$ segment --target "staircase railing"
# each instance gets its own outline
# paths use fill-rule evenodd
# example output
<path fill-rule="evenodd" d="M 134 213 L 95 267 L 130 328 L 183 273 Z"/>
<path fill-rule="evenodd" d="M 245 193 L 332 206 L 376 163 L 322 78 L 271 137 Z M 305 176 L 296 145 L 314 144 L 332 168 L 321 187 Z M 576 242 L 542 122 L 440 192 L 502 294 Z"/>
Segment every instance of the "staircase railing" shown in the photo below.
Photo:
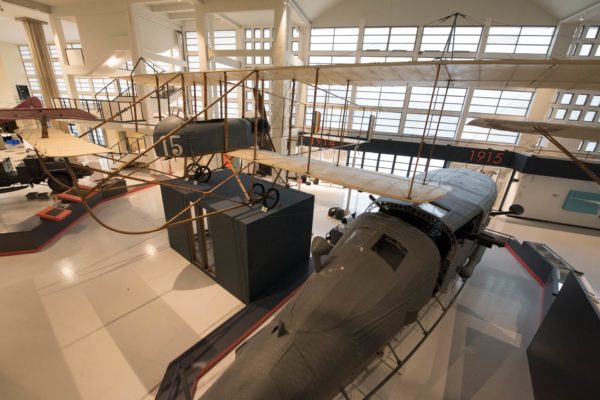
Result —
<path fill-rule="evenodd" d="M 129 123 L 133 123 L 145 121 L 144 108 L 136 106 L 136 113 L 125 113 L 126 109 L 133 104 L 133 101 L 117 101 L 94 99 L 78 99 L 59 97 L 61 98 L 52 98 L 54 108 L 75 108 L 84 110 L 90 113 L 97 114 L 103 120 L 108 118 L 115 117 L 110 122 Z"/>
<path fill-rule="evenodd" d="M 127 136 L 116 143 L 109 148 L 113 152 L 121 155 L 133 153 L 139 153 L 147 148 L 147 140 L 152 138 L 147 136 L 137 137 L 133 137 Z"/>
<path fill-rule="evenodd" d="M 116 113 L 107 118 L 103 118 L 103 122 L 100 123 L 92 128 L 89 129 L 78 137 L 82 138 L 86 136 L 91 132 L 109 122 L 121 122 L 116 119 L 124 114 L 125 112 L 133 109 L 134 121 L 137 130 L 137 106 L 141 104 L 142 101 L 150 97 L 154 94 L 157 94 L 171 83 L 177 79 L 181 79 L 183 73 L 178 73 L 148 93 L 141 97 L 133 100 L 129 105 L 124 108 L 119 108 Z M 160 113 L 160 102 L 159 104 L 159 115 Z M 158 119 L 161 119 L 160 114 Z"/>

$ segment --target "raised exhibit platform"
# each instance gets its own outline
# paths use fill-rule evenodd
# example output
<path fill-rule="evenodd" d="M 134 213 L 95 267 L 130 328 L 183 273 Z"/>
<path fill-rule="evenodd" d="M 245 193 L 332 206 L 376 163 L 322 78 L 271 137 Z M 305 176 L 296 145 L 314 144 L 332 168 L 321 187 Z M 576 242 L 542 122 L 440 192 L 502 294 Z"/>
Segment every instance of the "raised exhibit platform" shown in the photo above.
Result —
<path fill-rule="evenodd" d="M 308 261 L 309 257 L 314 201 L 314 196 L 275 184 L 281 198 L 278 205 L 271 210 L 264 210 L 261 203 L 221 212 L 237 205 L 244 199 L 243 193 L 235 179 L 228 179 L 232 174 L 227 169 L 213 172 L 210 183 L 197 184 L 181 179 L 171 180 L 169 186 L 161 186 L 161 190 L 166 220 L 174 217 L 184 208 L 201 197 L 201 193 L 193 189 L 207 191 L 216 186 L 215 194 L 202 199 L 194 209 L 181 215 L 177 220 L 183 220 L 202 213 L 217 213 L 207 217 L 207 226 L 194 222 L 168 227 L 169 242 L 171 247 L 190 262 L 202 265 L 201 255 L 195 254 L 195 244 L 204 228 L 212 241 L 206 246 L 202 246 L 203 251 L 209 247 L 211 265 L 216 282 L 246 304 L 259 299 L 283 278 Z M 241 173 L 240 180 L 247 189 L 251 187 L 251 176 Z M 254 182 L 262 184 L 266 188 L 272 187 L 272 183 L 255 177 Z"/>
<path fill-rule="evenodd" d="M 8 226 L 5 232 L 0 233 L 0 256 L 4 256 L 37 252 L 56 237 L 62 231 L 87 213 L 85 208 L 80 199 L 72 190 L 57 196 L 61 202 L 45 208 L 20 223 Z M 127 187 L 125 181 L 118 181 L 108 189 L 85 196 L 90 207 L 94 207 L 104 201 L 110 200 L 140 189 L 141 188 L 132 189 Z M 89 188 L 81 185 L 81 189 L 87 192 Z"/>

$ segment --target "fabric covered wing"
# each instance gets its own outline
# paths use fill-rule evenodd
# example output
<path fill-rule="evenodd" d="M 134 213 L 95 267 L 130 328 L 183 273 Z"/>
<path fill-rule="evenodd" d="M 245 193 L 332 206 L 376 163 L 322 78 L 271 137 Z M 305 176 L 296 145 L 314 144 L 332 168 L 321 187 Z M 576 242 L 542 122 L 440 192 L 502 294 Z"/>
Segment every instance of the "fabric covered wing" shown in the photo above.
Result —
<path fill-rule="evenodd" d="M 349 188 L 395 199 L 418 203 L 429 202 L 441 197 L 449 191 L 447 187 L 436 185 L 424 185 L 415 181 L 410 198 L 408 196 L 410 179 L 344 166 L 336 166 L 328 162 L 311 159 L 309 172 L 307 174 L 308 158 L 298 155 L 286 155 L 258 149 L 256 162 L 299 174 L 306 175 Z M 228 155 L 247 161 L 253 161 L 254 149 L 249 149 L 230 151 Z"/>
<path fill-rule="evenodd" d="M 78 138 L 61 131 L 54 129 L 49 129 L 48 138 L 41 138 L 41 129 L 19 129 L 17 132 L 22 138 L 36 148 L 40 154 L 50 157 L 69 157 L 107 153 L 112 152 L 108 148 L 91 143 L 83 139 Z"/>
<path fill-rule="evenodd" d="M 16 109 L 0 110 L 0 119 L 12 120 L 27 119 L 39 119 L 43 118 L 56 119 L 83 120 L 97 120 L 97 117 L 92 114 L 82 110 L 71 108 L 42 108 L 38 109 L 32 108 L 26 108 Z"/>
<path fill-rule="evenodd" d="M 354 84 L 363 86 L 392 85 L 430 85 L 435 79 L 438 67 L 441 66 L 438 83 L 452 82 L 453 87 L 468 87 L 475 85 L 480 88 L 550 88 L 572 90 L 600 90 L 600 60 L 526 60 L 510 59 L 504 60 L 426 61 L 364 64 L 349 64 L 306 66 L 275 66 L 258 68 L 261 79 L 272 80 L 294 80 L 304 83 L 314 83 L 316 70 L 319 69 L 319 84 L 346 84 L 348 80 Z M 231 80 L 241 80 L 252 71 L 245 69 L 227 70 L 227 77 Z M 136 75 L 136 82 L 156 85 L 156 74 Z M 177 76 L 181 73 L 158 74 L 159 84 L 171 81 L 177 82 Z M 206 71 L 207 80 L 215 82 L 223 80 L 223 71 Z M 204 72 L 186 72 L 186 80 L 202 82 Z"/>
<path fill-rule="evenodd" d="M 550 135 L 558 137 L 594 141 L 600 141 L 600 128 L 580 126 L 571 124 L 563 124 L 535 121 L 517 121 L 504 119 L 488 118 L 477 118 L 467 124 L 492 129 L 534 134 L 541 134 L 534 128 L 539 127 L 546 131 Z"/>

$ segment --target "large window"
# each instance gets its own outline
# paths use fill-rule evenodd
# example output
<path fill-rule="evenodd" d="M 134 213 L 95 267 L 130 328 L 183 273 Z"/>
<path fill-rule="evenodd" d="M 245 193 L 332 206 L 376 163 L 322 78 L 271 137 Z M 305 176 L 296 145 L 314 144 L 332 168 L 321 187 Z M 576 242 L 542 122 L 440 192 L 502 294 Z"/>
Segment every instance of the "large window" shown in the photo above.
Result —
<path fill-rule="evenodd" d="M 30 50 L 28 45 L 19 45 L 18 47 L 29 86 L 31 96 L 36 96 L 43 100 L 39 81 Z M 68 93 L 65 80 L 64 79 L 62 67 L 59 60 L 57 47 L 53 44 L 49 44 L 48 48 L 59 94 L 62 97 L 67 97 Z M 49 107 L 53 104 L 45 104 Z"/>
<path fill-rule="evenodd" d="M 579 27 L 568 54 L 574 57 L 600 57 L 600 25 L 583 25 Z"/>
<path fill-rule="evenodd" d="M 245 34 L 244 45 L 245 50 L 271 50 L 272 42 L 272 27 L 260 27 L 258 28 L 247 28 L 244 30 Z M 272 61 L 270 56 L 254 55 L 256 56 L 245 56 L 245 62 L 246 66 L 260 65 L 265 64 L 271 64 Z"/>
<path fill-rule="evenodd" d="M 300 42 L 301 38 L 300 31 L 297 27 L 292 27 L 291 36 L 291 48 L 292 52 L 294 55 L 298 55 L 300 47 Z"/>
<path fill-rule="evenodd" d="M 186 31 L 185 36 L 186 58 L 188 71 L 201 71 L 198 52 L 198 41 L 197 32 L 193 31 Z"/>
<path fill-rule="evenodd" d="M 437 137 L 451 139 L 455 137 L 459 118 L 454 116 L 441 115 L 443 116 L 435 115 L 430 115 L 427 123 L 427 114 L 407 114 L 403 133 L 407 135 L 422 135 L 427 124 L 427 136 L 433 136 L 437 133 Z"/>
<path fill-rule="evenodd" d="M 19 50 L 28 82 L 31 93 L 30 94 L 37 97 L 42 98 L 40 85 L 32 59 L 32 57 L 28 46 L 24 45 L 19 46 Z"/>
<path fill-rule="evenodd" d="M 392 134 L 397 134 L 399 131 L 401 117 L 401 113 L 397 112 L 378 112 L 376 115 L 375 127 L 374 128 L 375 132 L 378 132 Z"/>
<path fill-rule="evenodd" d="M 357 44 L 359 31 L 359 27 L 351 27 L 347 28 L 343 27 L 344 28 L 311 28 L 310 51 L 355 51 L 357 48 Z"/>
<path fill-rule="evenodd" d="M 317 103 L 322 104 L 326 103 L 329 104 L 344 104 L 346 97 L 346 85 L 319 85 L 317 92 Z M 307 95 L 307 103 L 312 104 L 314 97 L 314 87 L 309 87 Z M 351 86 L 348 90 L 349 94 L 351 90 Z"/>
<path fill-rule="evenodd" d="M 357 87 L 355 103 L 362 106 L 388 107 L 403 108 L 406 90 L 406 86 L 360 86 Z"/>
<path fill-rule="evenodd" d="M 376 113 L 375 111 L 365 110 L 354 110 L 352 114 L 352 126 L 351 124 L 353 130 L 357 130 L 365 132 L 368 130 L 370 117 L 371 115 L 375 115 Z"/>
<path fill-rule="evenodd" d="M 309 58 L 309 65 L 320 65 L 341 64 L 354 64 L 356 59 L 355 56 L 315 56 L 311 55 Z"/>
<path fill-rule="evenodd" d="M 514 144 L 518 141 L 519 133 L 517 132 L 511 132 L 479 127 L 466 124 L 463 129 L 461 136 L 461 140 L 469 140 L 501 143 Z M 473 118 L 469 118 L 466 122 L 470 122 Z"/>
<path fill-rule="evenodd" d="M 558 91 L 548 114 L 548 119 L 575 121 L 591 124 L 599 122 L 598 115 L 600 111 L 600 95 L 593 93 Z"/>
<path fill-rule="evenodd" d="M 533 54 L 541 54 L 543 55 L 548 53 L 555 29 L 555 27 L 517 26 L 491 26 L 489 33 L 487 43 L 485 50 L 486 53 L 511 53 L 522 54 L 526 53 Z"/>
<path fill-rule="evenodd" d="M 106 142 L 105 135 L 103 129 L 99 128 L 98 128 L 90 130 L 88 137 L 88 140 L 93 143 L 102 146 L 106 146 Z"/>
<path fill-rule="evenodd" d="M 417 27 L 368 27 L 364 29 L 364 34 L 362 50 L 365 51 L 413 51 L 415 46 L 415 42 L 417 31 Z"/>
<path fill-rule="evenodd" d="M 408 57 L 386 56 L 361 56 L 359 62 L 362 63 L 382 63 L 403 62 L 407 62 L 412 61 L 412 57 Z"/>
<path fill-rule="evenodd" d="M 217 30 L 213 32 L 213 48 L 216 50 L 235 50 L 237 46 L 236 45 L 236 30 Z"/>
<path fill-rule="evenodd" d="M 429 109 L 431 105 L 433 110 L 439 110 L 460 112 L 462 110 L 466 94 L 466 89 L 450 88 L 447 90 L 439 87 L 435 89 L 435 93 L 433 87 L 413 87 L 411 92 L 409 104 L 410 108 L 425 110 Z M 432 101 L 432 95 L 433 97 L 433 104 Z"/>
<path fill-rule="evenodd" d="M 460 52 L 477 52 L 483 27 L 472 27 L 460 26 L 456 27 L 451 38 L 452 27 L 424 27 L 423 32 L 420 50 L 422 51 L 449 52 L 453 51 Z"/>
<path fill-rule="evenodd" d="M 475 113 L 496 114 L 501 115 L 522 116 L 526 115 L 533 97 L 533 92 L 523 91 L 513 91 L 491 90 L 475 89 L 468 112 Z"/>

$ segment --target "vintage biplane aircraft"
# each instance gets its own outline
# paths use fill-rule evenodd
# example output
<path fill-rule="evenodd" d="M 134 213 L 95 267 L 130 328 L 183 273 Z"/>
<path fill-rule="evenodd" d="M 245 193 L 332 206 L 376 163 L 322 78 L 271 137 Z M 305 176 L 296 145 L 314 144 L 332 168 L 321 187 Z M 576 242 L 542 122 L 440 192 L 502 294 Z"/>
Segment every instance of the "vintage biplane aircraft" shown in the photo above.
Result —
<path fill-rule="evenodd" d="M 373 211 L 361 214 L 354 220 L 335 244 L 317 236 L 313 241 L 312 250 L 316 271 L 270 323 L 238 348 L 235 361 L 200 398 L 206 400 L 229 399 L 252 400 L 272 399 L 283 400 L 301 399 L 330 400 L 352 382 L 404 326 L 415 321 L 420 311 L 433 295 L 447 288 L 456 277 L 469 278 L 486 250 L 494 245 L 503 246 L 503 239 L 484 231 L 493 213 L 491 209 L 496 197 L 496 184 L 486 175 L 467 169 L 441 169 L 430 173 L 429 180 L 451 188 L 444 196 L 430 203 L 418 204 L 384 198 L 377 199 Z M 523 211 L 517 206 L 512 208 L 517 214 Z"/>
<path fill-rule="evenodd" d="M 476 118 L 467 124 L 486 128 L 540 135 L 547 139 L 568 157 L 585 173 L 594 181 L 600 185 L 600 177 L 576 157 L 555 138 L 558 137 L 562 138 L 595 141 L 600 141 L 600 128 L 548 122 L 527 120 L 529 121 L 519 121 L 496 118 Z"/>
<path fill-rule="evenodd" d="M 37 153 L 36 157 L 28 156 L 14 169 L 9 158 L 3 159 L 0 171 L 0 186 L 6 187 L 2 192 L 24 189 L 31 185 L 46 182 L 54 192 L 62 192 L 73 186 L 74 180 L 91 175 L 91 171 L 86 170 L 81 164 L 76 163 L 72 164 L 73 176 L 69 175 L 64 161 L 55 158 L 107 152 L 105 148 L 74 137 L 68 133 L 48 127 L 48 121 L 52 119 L 62 119 L 97 120 L 94 115 L 78 109 L 53 109 L 43 108 L 40 100 L 35 97 L 31 97 L 13 109 L 7 110 L 0 110 L 0 122 L 5 124 L 19 120 L 38 120 L 42 126 L 38 128 L 26 128 L 16 129 L 16 124 L 12 127 L 16 134 L 33 146 Z"/>
<path fill-rule="evenodd" d="M 368 193 L 414 203 L 425 203 L 442 197 L 449 190 L 438 182 L 425 182 L 332 164 L 314 159 L 309 152 L 307 156 L 290 154 L 286 155 L 259 149 L 258 132 L 268 131 L 268 123 L 262 114 L 263 108 L 255 88 L 255 118 L 230 119 L 225 115 L 221 121 L 199 121 L 199 117 L 207 118 L 207 110 L 226 98 L 229 92 L 252 80 L 256 89 L 260 80 L 285 80 L 300 84 L 312 85 L 316 94 L 319 84 L 387 85 L 402 84 L 459 87 L 472 86 L 494 88 L 542 88 L 600 90 L 600 63 L 596 60 L 484 60 L 462 61 L 443 60 L 439 61 L 314 66 L 267 67 L 250 70 L 236 70 L 136 75 L 136 84 L 156 84 L 157 88 L 180 80 L 187 83 L 225 83 L 225 89 L 217 99 L 181 120 L 166 117 L 155 129 L 154 144 L 112 171 L 105 171 L 105 177 L 98 182 L 94 191 L 113 178 L 140 179 L 133 174 L 124 175 L 123 170 L 153 149 L 158 156 L 194 156 L 219 153 L 246 161 L 250 165 L 264 164 L 281 170 L 286 170 Z M 50 134 L 31 143 L 37 148 L 53 155 L 69 156 L 99 153 L 107 149 L 83 149 L 92 143 L 78 141 L 78 149 L 68 152 L 63 145 L 51 145 L 48 139 L 57 144 L 60 136 Z M 210 178 L 208 171 L 193 162 L 183 175 L 197 177 L 202 180 Z M 264 192 L 253 193 L 253 188 L 242 188 L 245 200 L 241 202 L 248 206 L 256 196 L 265 198 Z M 315 109 L 317 96 L 313 96 L 313 109 Z M 311 129 L 311 142 L 316 131 Z M 235 179 L 242 170 L 233 173 Z M 222 131 L 222 141 L 218 136 Z"/>

